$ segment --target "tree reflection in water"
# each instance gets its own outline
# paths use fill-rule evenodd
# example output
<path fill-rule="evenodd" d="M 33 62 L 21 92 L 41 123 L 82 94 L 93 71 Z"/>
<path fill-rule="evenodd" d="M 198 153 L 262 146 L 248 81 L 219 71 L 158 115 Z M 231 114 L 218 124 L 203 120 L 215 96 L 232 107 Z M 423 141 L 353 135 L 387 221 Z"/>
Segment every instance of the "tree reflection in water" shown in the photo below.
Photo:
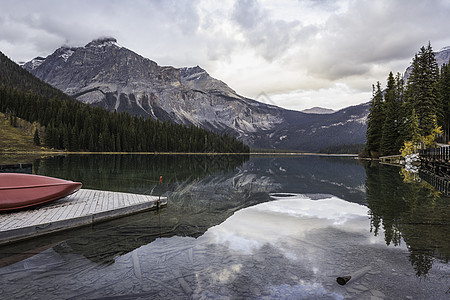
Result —
<path fill-rule="evenodd" d="M 36 160 L 33 165 L 33 173 L 42 175 L 79 181 L 83 183 L 83 188 L 146 194 L 157 194 L 171 190 L 173 184 L 198 180 L 212 174 L 220 174 L 231 172 L 249 159 L 249 155 L 157 155 L 122 154 L 118 155 L 89 154 L 91 155 L 80 155 L 58 156 L 46 159 Z M 159 184 L 160 175 L 163 177 L 163 185 Z"/>
<path fill-rule="evenodd" d="M 406 244 L 410 253 L 409 259 L 418 277 L 426 277 L 436 259 L 448 263 L 450 256 L 450 203 L 450 197 L 443 195 L 429 184 L 418 177 L 401 171 L 398 167 L 380 165 L 374 162 L 365 164 L 366 174 L 367 202 L 370 209 L 369 215 L 371 222 L 371 231 L 376 237 L 380 232 L 380 227 L 384 230 L 386 244 L 397 246 L 401 244 L 403 240 Z"/>

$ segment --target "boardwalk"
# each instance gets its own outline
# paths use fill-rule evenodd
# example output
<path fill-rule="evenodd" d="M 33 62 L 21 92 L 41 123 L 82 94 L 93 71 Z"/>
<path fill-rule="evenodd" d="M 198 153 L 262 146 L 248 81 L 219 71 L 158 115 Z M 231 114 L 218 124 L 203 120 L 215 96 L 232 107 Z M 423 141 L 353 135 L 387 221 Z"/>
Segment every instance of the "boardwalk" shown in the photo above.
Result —
<path fill-rule="evenodd" d="M 422 150 L 420 152 L 421 166 L 421 170 L 431 173 L 438 177 L 442 178 L 450 182 L 450 147 L 443 147 L 439 148 Z"/>
<path fill-rule="evenodd" d="M 52 232 L 90 224 L 146 210 L 157 208 L 159 197 L 126 193 L 82 189 L 76 193 L 46 205 L 37 208 L 10 213 L 4 213 L 0 214 L 0 244 L 31 237 Z M 161 197 L 161 206 L 165 206 L 168 203 L 166 197 Z"/>
<path fill-rule="evenodd" d="M 395 165 L 400 165 L 404 164 L 404 158 L 400 155 L 393 155 L 389 156 L 385 156 L 379 157 L 380 161 L 382 164 Z"/>

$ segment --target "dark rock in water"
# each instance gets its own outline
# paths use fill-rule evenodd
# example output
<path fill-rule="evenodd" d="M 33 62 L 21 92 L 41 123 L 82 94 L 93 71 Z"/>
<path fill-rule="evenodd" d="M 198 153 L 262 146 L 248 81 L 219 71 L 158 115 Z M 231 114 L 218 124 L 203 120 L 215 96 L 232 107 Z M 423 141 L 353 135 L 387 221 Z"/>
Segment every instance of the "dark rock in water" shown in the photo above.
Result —
<path fill-rule="evenodd" d="M 336 281 L 339 283 L 337 284 L 344 285 L 351 279 L 351 276 L 343 276 L 341 277 L 337 277 Z"/>

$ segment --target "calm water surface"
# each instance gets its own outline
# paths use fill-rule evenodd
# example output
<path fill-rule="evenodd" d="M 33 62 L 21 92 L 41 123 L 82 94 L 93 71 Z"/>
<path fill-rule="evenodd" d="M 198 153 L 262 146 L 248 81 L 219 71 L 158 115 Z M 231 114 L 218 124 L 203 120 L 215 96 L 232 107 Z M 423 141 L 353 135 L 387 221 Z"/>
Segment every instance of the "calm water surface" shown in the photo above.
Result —
<path fill-rule="evenodd" d="M 168 196 L 168 206 L 158 211 L 147 212 L 91 226 L 0 247 L 0 289 L 4 299 L 450 299 L 450 200 L 416 175 L 402 174 L 400 168 L 359 162 L 355 159 L 308 156 L 292 157 L 238 156 L 79 155 L 41 159 L 34 162 L 31 172 L 83 182 L 83 188 Z M 352 279 L 343 287 L 336 283 L 336 276 L 353 275 Z M 163 184 L 159 184 L 159 176 L 163 176 Z"/>

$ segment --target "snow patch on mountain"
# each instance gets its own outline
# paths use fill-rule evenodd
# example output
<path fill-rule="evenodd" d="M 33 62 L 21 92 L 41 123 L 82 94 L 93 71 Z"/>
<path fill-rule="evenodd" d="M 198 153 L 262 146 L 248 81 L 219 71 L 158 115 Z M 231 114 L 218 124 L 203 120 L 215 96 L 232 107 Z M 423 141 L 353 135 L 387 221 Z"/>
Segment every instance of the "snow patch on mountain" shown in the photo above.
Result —
<path fill-rule="evenodd" d="M 120 48 L 119 44 L 118 44 L 116 39 L 112 37 L 105 37 L 103 38 L 95 39 L 86 45 L 85 48 L 92 47 L 100 48 L 108 46 L 115 46 Z"/>
<path fill-rule="evenodd" d="M 320 126 L 321 129 L 325 129 L 338 126 L 343 126 L 349 123 L 355 122 L 363 125 L 367 124 L 368 115 L 360 117 L 362 116 L 351 115 L 350 118 L 342 122 L 335 123 L 327 125 Z"/>
<path fill-rule="evenodd" d="M 350 116 L 353 117 L 353 121 L 361 124 L 367 124 L 368 116 L 369 115 L 366 115 L 362 117 L 356 116 Z"/>
<path fill-rule="evenodd" d="M 24 66 L 28 64 L 30 69 L 33 70 L 40 66 L 45 60 L 46 59 L 41 57 L 37 57 L 35 58 L 29 62 L 24 64 Z"/>
<path fill-rule="evenodd" d="M 196 67 L 186 67 L 180 68 L 180 76 L 184 78 L 183 79 L 188 81 L 191 80 L 198 80 L 202 79 L 202 76 L 204 76 L 203 78 L 210 75 L 206 72 L 206 71 L 197 65 Z"/>
<path fill-rule="evenodd" d="M 71 49 L 68 49 L 65 51 L 60 55 L 58 56 L 61 57 L 66 63 L 67 61 L 68 60 L 70 56 L 72 56 L 75 51 Z"/>

